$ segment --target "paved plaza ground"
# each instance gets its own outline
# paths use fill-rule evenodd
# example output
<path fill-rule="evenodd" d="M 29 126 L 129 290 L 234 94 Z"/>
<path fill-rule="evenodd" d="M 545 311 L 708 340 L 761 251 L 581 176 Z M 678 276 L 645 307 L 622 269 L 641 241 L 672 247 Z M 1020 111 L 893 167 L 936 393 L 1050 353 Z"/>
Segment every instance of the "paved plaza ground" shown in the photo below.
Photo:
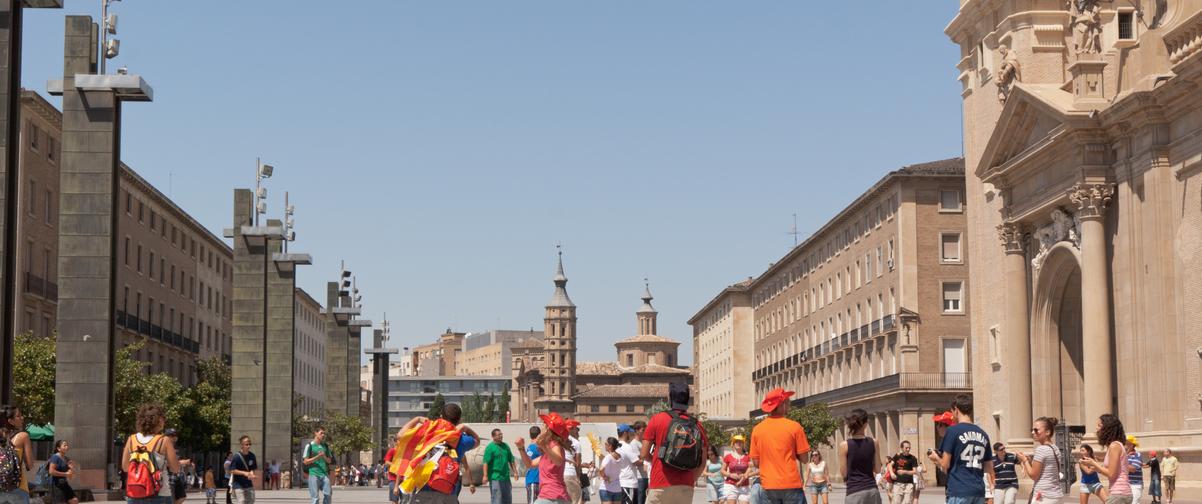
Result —
<path fill-rule="evenodd" d="M 387 492 L 383 489 L 363 487 L 348 488 L 336 487 L 333 493 L 332 504 L 387 504 Z M 277 491 L 257 491 L 255 503 L 264 504 L 303 503 L 308 501 L 308 491 L 294 489 Z M 489 504 L 489 495 L 486 488 L 480 488 L 474 496 L 465 489 L 460 497 L 460 502 L 464 504 Z M 923 491 L 919 504 L 940 504 L 944 502 L 943 488 L 929 488 Z M 831 495 L 829 504 L 843 504 L 843 487 L 838 487 Z M 204 504 L 204 493 L 190 493 L 187 502 L 193 504 Z M 693 500 L 693 504 L 703 504 L 707 501 L 704 489 L 698 488 Z M 523 489 L 517 487 L 514 491 L 514 504 L 524 504 L 525 495 Z M 1079 501 L 1076 496 L 1064 498 L 1064 504 L 1075 504 Z M 1178 504 L 1198 504 L 1198 501 L 1177 500 Z M 595 504 L 599 502 L 595 493 L 589 501 Z M 224 499 L 220 498 L 217 504 L 224 504 Z M 1147 504 L 1150 500 L 1145 498 L 1142 503 Z M 1019 499 L 1020 504 L 1027 501 L 1024 499 Z M 887 500 L 882 499 L 883 503 L 888 504 Z"/>

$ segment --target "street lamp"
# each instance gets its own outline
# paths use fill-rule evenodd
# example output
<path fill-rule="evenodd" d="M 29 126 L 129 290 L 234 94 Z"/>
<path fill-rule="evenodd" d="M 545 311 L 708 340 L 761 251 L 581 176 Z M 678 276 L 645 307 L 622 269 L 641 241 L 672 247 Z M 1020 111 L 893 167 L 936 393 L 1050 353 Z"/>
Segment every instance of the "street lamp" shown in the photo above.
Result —
<path fill-rule="evenodd" d="M 272 177 L 274 169 L 272 165 L 262 163 L 261 158 L 256 158 L 255 212 L 254 225 L 258 227 L 259 221 L 259 216 L 266 213 L 266 201 L 267 191 L 265 187 L 262 187 L 262 180 Z"/>
<path fill-rule="evenodd" d="M 294 228 L 295 222 L 293 217 L 295 210 L 294 205 L 289 204 L 289 194 L 286 190 L 285 195 L 285 229 L 283 247 L 284 252 L 287 254 L 288 242 L 295 240 L 295 233 Z"/>
<path fill-rule="evenodd" d="M 117 35 L 117 16 L 108 14 L 109 7 L 113 2 L 121 0 L 101 0 L 102 4 L 102 13 L 103 27 L 100 31 L 101 35 L 100 47 L 103 52 L 100 62 L 100 74 L 106 74 L 106 63 L 108 59 L 115 58 L 119 53 L 120 40 L 116 39 L 108 39 L 109 35 Z"/>

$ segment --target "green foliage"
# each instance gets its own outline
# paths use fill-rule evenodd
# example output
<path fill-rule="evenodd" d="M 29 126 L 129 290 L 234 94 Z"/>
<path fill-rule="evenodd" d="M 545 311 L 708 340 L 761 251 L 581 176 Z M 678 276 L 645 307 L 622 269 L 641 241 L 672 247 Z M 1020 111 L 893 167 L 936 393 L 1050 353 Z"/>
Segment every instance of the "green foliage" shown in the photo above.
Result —
<path fill-rule="evenodd" d="M 466 398 L 461 405 L 462 411 L 462 415 L 461 419 L 463 422 L 476 423 L 485 421 L 484 402 L 482 396 L 477 392 Z"/>
<path fill-rule="evenodd" d="M 661 412 L 665 412 L 670 410 L 670 404 L 668 404 L 666 400 L 661 399 L 647 409 L 646 414 L 648 419 Z"/>
<path fill-rule="evenodd" d="M 503 388 L 496 407 L 497 417 L 496 421 L 502 422 L 507 420 L 510 409 L 510 405 L 511 399 L 508 387 Z"/>
<path fill-rule="evenodd" d="M 841 425 L 840 421 L 831 415 L 826 403 L 816 403 L 797 408 L 791 408 L 787 417 L 801 424 L 804 429 L 811 446 L 824 445 L 828 447 L 833 447 L 831 442 L 836 432 Z M 745 428 L 741 429 L 741 433 L 749 437 L 752 431 L 760 421 L 752 418 Z"/>
<path fill-rule="evenodd" d="M 54 388 L 55 384 L 56 348 L 56 340 L 54 335 L 47 338 L 33 336 L 30 331 L 16 336 L 14 343 L 13 364 L 13 387 L 12 394 L 14 405 L 20 408 L 27 424 L 42 425 L 53 422 L 55 402 Z"/>
<path fill-rule="evenodd" d="M 729 445 L 730 434 L 723 429 L 718 422 L 706 418 L 702 414 L 702 427 L 705 431 L 710 444 L 713 446 L 723 447 Z"/>
<path fill-rule="evenodd" d="M 344 455 L 367 450 L 373 447 L 372 436 L 372 430 L 370 424 L 361 417 L 357 416 L 349 416 L 333 411 L 328 411 L 323 426 L 326 430 L 328 442 L 332 451 L 336 454 Z"/>
<path fill-rule="evenodd" d="M 190 399 L 183 391 L 183 387 L 171 376 L 165 373 L 148 374 L 145 368 L 149 365 L 134 359 L 134 353 L 144 345 L 144 340 L 136 342 L 118 350 L 114 362 L 114 395 L 115 399 L 114 426 L 117 435 L 123 438 L 135 432 L 135 423 L 138 408 L 143 404 L 154 403 L 164 406 L 168 426 L 179 428 L 186 412 L 191 408 Z"/>
<path fill-rule="evenodd" d="M 229 445 L 231 409 L 231 368 L 216 357 L 197 361 L 197 384 L 186 391 L 184 395 L 184 417 L 188 420 L 178 425 L 181 444 L 198 451 L 220 451 Z"/>
<path fill-rule="evenodd" d="M 441 393 L 437 393 L 434 399 L 430 409 L 426 417 L 432 419 L 441 418 L 442 410 L 446 404 L 445 398 L 443 397 Z"/>
<path fill-rule="evenodd" d="M 496 409 L 496 401 L 495 394 L 490 393 L 485 399 L 482 409 L 482 413 L 483 421 L 491 423 L 498 421 Z"/>

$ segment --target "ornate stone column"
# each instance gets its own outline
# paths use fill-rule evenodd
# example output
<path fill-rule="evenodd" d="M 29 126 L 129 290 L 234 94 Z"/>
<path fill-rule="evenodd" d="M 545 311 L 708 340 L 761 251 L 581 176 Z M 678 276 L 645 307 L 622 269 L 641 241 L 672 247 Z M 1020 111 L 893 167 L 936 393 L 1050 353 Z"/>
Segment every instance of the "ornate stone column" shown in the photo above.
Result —
<path fill-rule="evenodd" d="M 1007 222 L 998 226 L 999 237 L 1005 250 L 1004 266 L 1005 312 L 1003 331 L 1005 337 L 1006 359 L 1001 362 L 1008 386 L 1007 403 L 1002 422 L 1003 438 L 1010 444 L 1025 445 L 1031 443 L 1027 428 L 1032 418 L 1032 383 L 1030 344 L 1030 322 L 1024 233 L 1026 227 L 1021 223 Z"/>
<path fill-rule="evenodd" d="M 1113 397 L 1112 376 L 1112 359 L 1110 347 L 1110 327 L 1109 274 L 1105 236 L 1105 211 L 1114 191 L 1112 185 L 1097 183 L 1078 183 L 1068 193 L 1069 198 L 1079 209 L 1077 215 L 1081 222 L 1082 292 L 1082 327 L 1084 391 L 1084 410 L 1087 426 L 1102 414 L 1112 412 Z"/>

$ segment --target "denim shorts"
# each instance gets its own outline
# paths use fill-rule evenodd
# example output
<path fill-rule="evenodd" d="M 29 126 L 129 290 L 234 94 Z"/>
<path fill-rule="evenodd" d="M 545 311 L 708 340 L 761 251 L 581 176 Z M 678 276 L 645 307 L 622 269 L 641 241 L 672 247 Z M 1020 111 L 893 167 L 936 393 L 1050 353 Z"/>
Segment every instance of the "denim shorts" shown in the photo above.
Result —
<path fill-rule="evenodd" d="M 604 489 L 600 489 L 599 492 L 600 500 L 603 502 L 621 502 L 624 497 L 624 493 L 619 491 L 620 492 L 610 492 Z"/>

